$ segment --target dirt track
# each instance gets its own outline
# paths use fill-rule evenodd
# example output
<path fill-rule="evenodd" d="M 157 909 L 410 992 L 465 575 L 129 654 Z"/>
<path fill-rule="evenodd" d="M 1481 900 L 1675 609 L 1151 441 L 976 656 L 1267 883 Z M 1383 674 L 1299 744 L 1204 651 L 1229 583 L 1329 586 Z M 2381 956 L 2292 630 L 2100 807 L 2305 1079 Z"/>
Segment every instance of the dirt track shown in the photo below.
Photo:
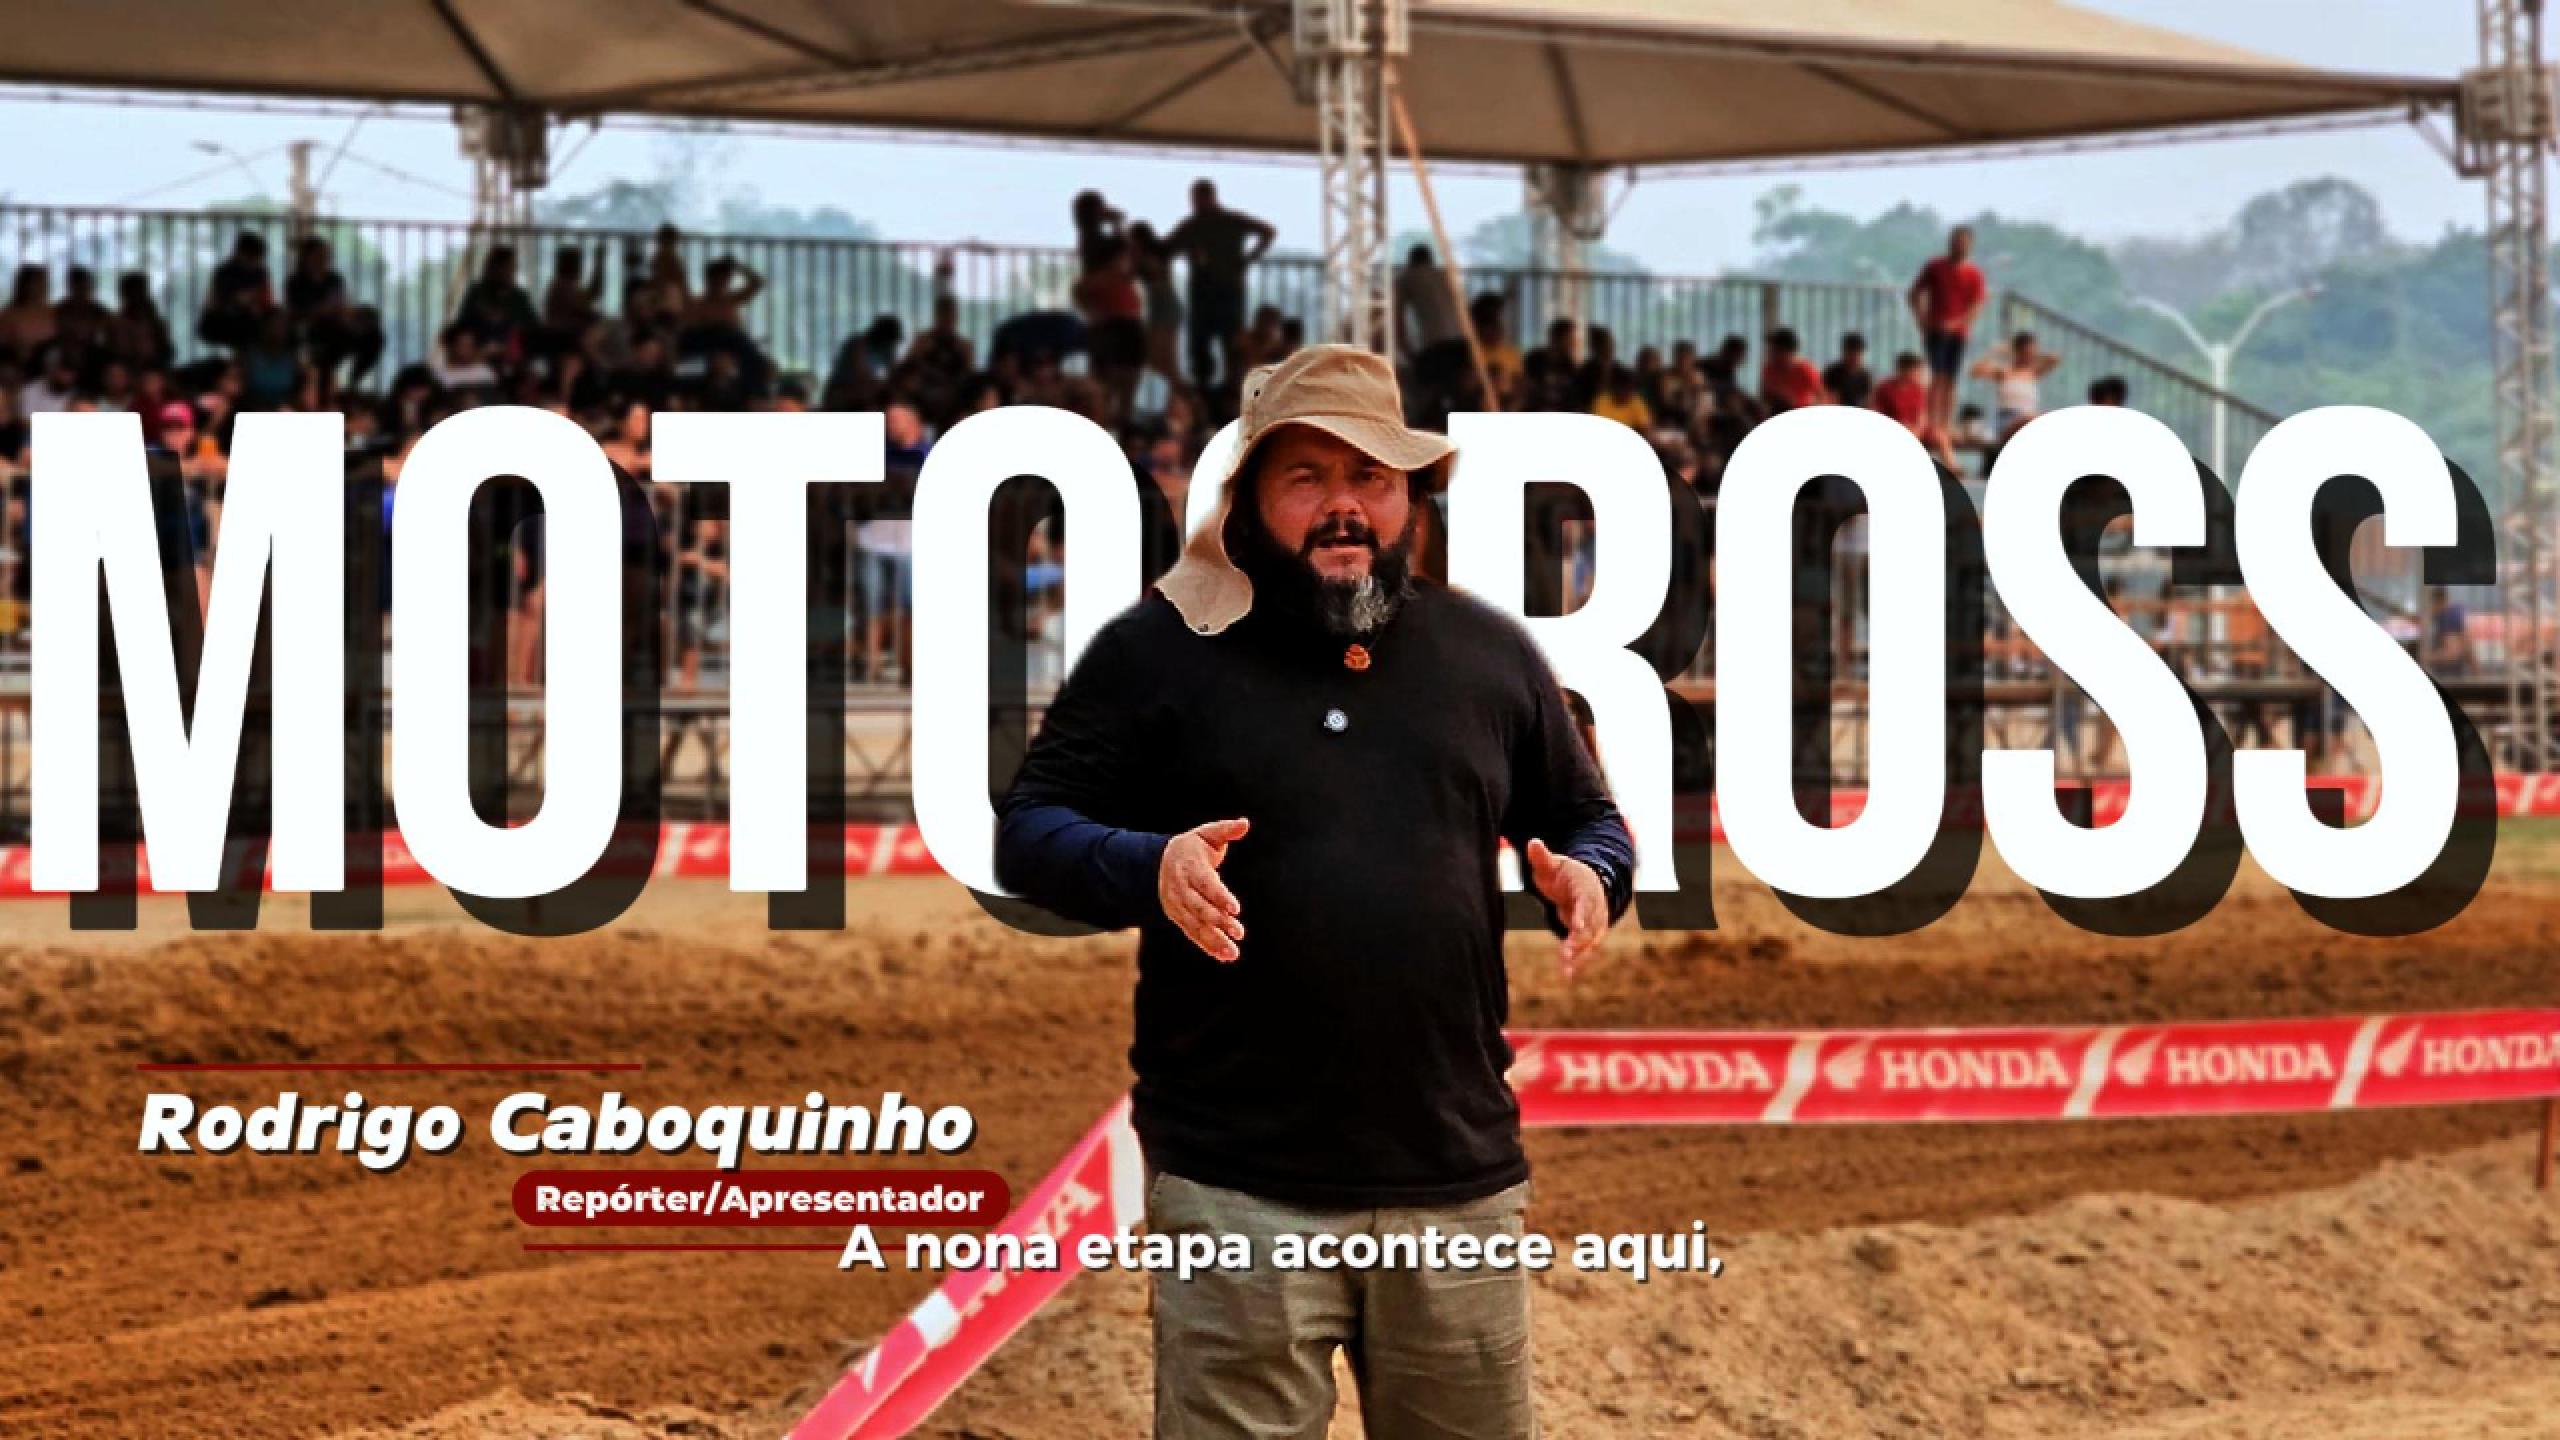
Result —
<path fill-rule="evenodd" d="M 642 1102 L 789 1101 L 813 1086 L 856 1099 L 886 1088 L 976 1111 L 982 1139 L 965 1162 L 1033 1180 L 1124 1084 L 1128 960 L 1121 940 L 1025 941 L 990 923 L 944 882 L 870 881 L 855 886 L 855 927 L 840 935 L 766 936 L 759 907 L 706 885 L 660 886 L 614 931 L 577 941 L 521 942 L 471 927 L 439 900 L 394 896 L 394 929 L 357 940 L 308 937 L 288 904 L 255 936 L 184 936 L 177 907 L 149 904 L 142 937 L 69 939 L 53 904 L 0 912 L 0 1113 L 0 1429 L 79 1435 L 304 1436 L 428 1422 L 436 1435 L 766 1433 L 922 1291 L 917 1276 L 838 1276 L 826 1255 L 527 1255 L 506 1189 L 521 1168 L 482 1137 L 488 1105 L 520 1087 L 587 1101 L 617 1085 Z M 2409 1406 L 2457 1406 L 2441 1433 L 2488 1433 L 2494 1404 L 2547 1415 L 2550 1390 L 2523 1362 L 2560 1353 L 2552 1207 L 2519 1200 L 2525 1152 L 2517 1143 L 2359 1181 L 2389 1159 L 2474 1148 L 2531 1123 L 2519 1107 L 2262 1121 L 1840 1130 L 1537 1134 L 1537 1226 L 1552 1233 L 1709 1224 L 1735 1241 L 1736 1272 L 1705 1292 L 1559 1277 L 1541 1292 L 1545 1400 L 1556 1433 L 1785 1435 L 1987 1433 L 2286 1434 L 2379 1438 Z M 1655 939 L 1630 929 L 1568 1002 L 1537 936 L 1514 938 L 1515 1020 L 1528 1025 L 1716 1026 L 2176 1019 L 2544 1003 L 2559 999 L 2549 877 L 2525 850 L 2460 921 L 2418 941 L 2364 941 L 2327 932 L 2250 885 L 2201 927 L 2160 942 L 2093 940 L 1995 879 L 1940 926 L 1901 941 L 1840 940 L 1805 930 L 1738 880 L 1720 898 L 1725 930 Z M 373 1101 L 455 1104 L 473 1128 L 460 1150 L 377 1177 L 342 1157 L 139 1157 L 131 1151 L 149 1060 L 520 1059 L 645 1060 L 645 1075 L 365 1077 Z M 936 1420 L 937 1429 L 1021 1437 L 1133 1434 L 1145 1377 L 1135 1281 L 1082 1281 Z M 2516 1274 L 2516 1287 L 2367 1316 L 2390 1366 L 2370 1374 L 2278 1354 L 2202 1355 L 2273 1319 L 2241 1294 L 2251 1273 L 2333 1291 L 2352 1273 L 2411 1268 L 2462 1287 Z M 2101 1271 L 2020 1262 L 2059 1228 L 2141 1251 L 2193 1242 L 2198 1264 L 2145 1272 L 2142 1343 L 2163 1347 L 2158 1375 L 2109 1394 L 2071 1343 Z M 1927 1284 L 1877 1284 L 1853 1252 L 1874 1234 L 1903 1235 L 1918 1277 L 1973 1269 L 2015 1292 L 1933 1321 Z M 304 1077 L 187 1076 L 207 1104 L 343 1088 Z M 2319 1234 L 2371 1185 L 2384 1197 L 2353 1246 Z M 1884 1378 L 1896 1365 L 1950 1369 L 1936 1390 Z M 1813 1325 L 1786 1300 L 1832 1307 Z"/>

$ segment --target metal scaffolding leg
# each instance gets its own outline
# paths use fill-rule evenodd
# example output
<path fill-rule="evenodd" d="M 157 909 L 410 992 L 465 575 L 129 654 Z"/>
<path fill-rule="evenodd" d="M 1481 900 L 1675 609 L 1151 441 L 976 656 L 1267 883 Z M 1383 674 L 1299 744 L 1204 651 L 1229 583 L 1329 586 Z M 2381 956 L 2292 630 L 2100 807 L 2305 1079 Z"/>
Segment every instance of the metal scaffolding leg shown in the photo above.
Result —
<path fill-rule="evenodd" d="M 2462 174 L 2485 180 L 2497 447 L 2502 497 L 2500 569 L 2508 711 L 2498 739 L 2501 765 L 2513 769 L 2547 771 L 2560 761 L 2560 738 L 2553 733 L 2560 695 L 2547 628 L 2559 604 L 2560 488 L 2554 484 L 2554 380 L 2548 222 L 2548 162 L 2555 142 L 2552 72 L 2543 62 L 2541 0 L 2479 0 L 2481 66 L 2464 77 L 2458 114 L 2456 163 Z"/>
<path fill-rule="evenodd" d="M 457 107 L 454 113 L 462 152 L 473 164 L 473 227 L 475 231 L 515 231 L 531 225 L 534 196 L 548 183 L 548 118 L 530 107 Z"/>
<path fill-rule="evenodd" d="M 1390 337 L 1385 182 L 1389 130 L 1385 112 L 1385 72 L 1389 63 L 1407 52 L 1406 0 L 1294 0 L 1292 36 L 1302 97 L 1312 102 L 1318 114 L 1323 261 L 1322 338 L 1375 350 L 1386 348 Z"/>
<path fill-rule="evenodd" d="M 1543 291 L 1539 304 L 1548 319 L 1571 319 L 1578 328 L 1589 322 L 1588 247 L 1602 238 L 1608 213 L 1603 200 L 1606 172 L 1599 167 L 1573 164 L 1544 164 L 1528 166 L 1525 174 L 1532 243 L 1530 263 Z"/>

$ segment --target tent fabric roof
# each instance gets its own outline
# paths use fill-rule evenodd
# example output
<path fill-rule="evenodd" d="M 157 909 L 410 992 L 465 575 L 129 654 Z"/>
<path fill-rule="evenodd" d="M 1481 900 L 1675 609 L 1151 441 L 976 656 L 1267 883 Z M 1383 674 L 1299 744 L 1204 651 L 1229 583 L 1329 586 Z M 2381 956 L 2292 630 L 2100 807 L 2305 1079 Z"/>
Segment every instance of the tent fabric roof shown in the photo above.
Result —
<path fill-rule="evenodd" d="M 253 0 L 19 0 L 5 24 L 0 81 L 395 101 L 528 104 L 569 116 L 628 113 L 804 122 L 1229 149 L 1311 150 L 1315 126 L 1286 79 L 1287 0 Z M 1765 0 L 1411 0 L 1412 44 L 1399 72 L 1425 148 L 1449 160 L 1647 165 L 2000 144 L 2450 103 L 2452 82 L 2311 70 L 2048 0 L 1839 0 L 1776 7 Z"/>

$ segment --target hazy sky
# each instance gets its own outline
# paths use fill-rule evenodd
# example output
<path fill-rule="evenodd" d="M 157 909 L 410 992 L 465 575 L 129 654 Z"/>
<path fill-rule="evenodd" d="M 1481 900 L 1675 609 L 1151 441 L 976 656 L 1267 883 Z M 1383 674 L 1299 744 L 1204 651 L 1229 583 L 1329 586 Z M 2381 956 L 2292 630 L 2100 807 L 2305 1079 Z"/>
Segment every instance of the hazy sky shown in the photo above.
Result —
<path fill-rule="evenodd" d="M 1868 215 L 1906 198 L 1964 214 L 1990 208 L 2102 235 L 2190 232 L 2222 221 L 2253 193 L 2302 177 L 2341 174 L 2375 191 L 2396 233 L 2413 239 L 2480 223 L 2483 198 L 2411 129 L 2387 126 L 2332 134 L 2168 146 L 2050 158 L 1718 178 L 1638 177 L 1615 213 L 1608 240 L 1660 273 L 1712 273 L 1748 263 L 1754 197 L 1793 178 L 1812 203 Z M 720 182 L 789 206 L 837 205 L 899 239 L 1063 243 L 1068 197 L 1086 184 L 1101 187 L 1133 214 L 1177 217 L 1201 159 L 878 140 L 749 136 L 721 141 Z M 334 150 L 349 132 L 347 118 L 34 102 L 0 89 L 0 131 L 21 137 L 0 167 L 0 194 L 25 202 L 193 206 L 284 188 L 283 144 L 304 137 Z M 2089 7 L 2315 65 L 2450 77 L 2475 59 L 2472 5 L 2441 0 L 2090 0 Z M 461 219 L 469 182 L 449 124 L 440 120 L 379 118 L 364 122 L 326 184 L 329 207 L 347 215 Z M 1304 162 L 1215 161 L 1226 202 L 1273 219 L 1289 243 L 1312 247 L 1316 225 L 1314 170 Z M 661 132 L 606 128 L 574 153 L 554 183 L 567 192 L 657 172 L 672 142 Z M 1440 200 L 1455 231 L 1519 206 L 1519 180 L 1494 173 L 1443 177 Z M 1397 184 L 1389 201 L 1398 227 L 1421 224 L 1421 210 L 1408 182 Z"/>

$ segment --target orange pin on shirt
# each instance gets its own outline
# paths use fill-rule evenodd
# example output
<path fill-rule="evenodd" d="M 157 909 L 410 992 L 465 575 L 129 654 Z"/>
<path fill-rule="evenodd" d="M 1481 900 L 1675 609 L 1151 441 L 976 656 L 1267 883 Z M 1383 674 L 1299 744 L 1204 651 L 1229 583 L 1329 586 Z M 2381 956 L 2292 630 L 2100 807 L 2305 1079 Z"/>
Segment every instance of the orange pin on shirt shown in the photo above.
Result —
<path fill-rule="evenodd" d="M 1355 643 L 1348 646 L 1343 655 L 1343 663 L 1347 669 L 1356 672 L 1365 671 L 1372 663 L 1370 654 L 1363 645 Z"/>

